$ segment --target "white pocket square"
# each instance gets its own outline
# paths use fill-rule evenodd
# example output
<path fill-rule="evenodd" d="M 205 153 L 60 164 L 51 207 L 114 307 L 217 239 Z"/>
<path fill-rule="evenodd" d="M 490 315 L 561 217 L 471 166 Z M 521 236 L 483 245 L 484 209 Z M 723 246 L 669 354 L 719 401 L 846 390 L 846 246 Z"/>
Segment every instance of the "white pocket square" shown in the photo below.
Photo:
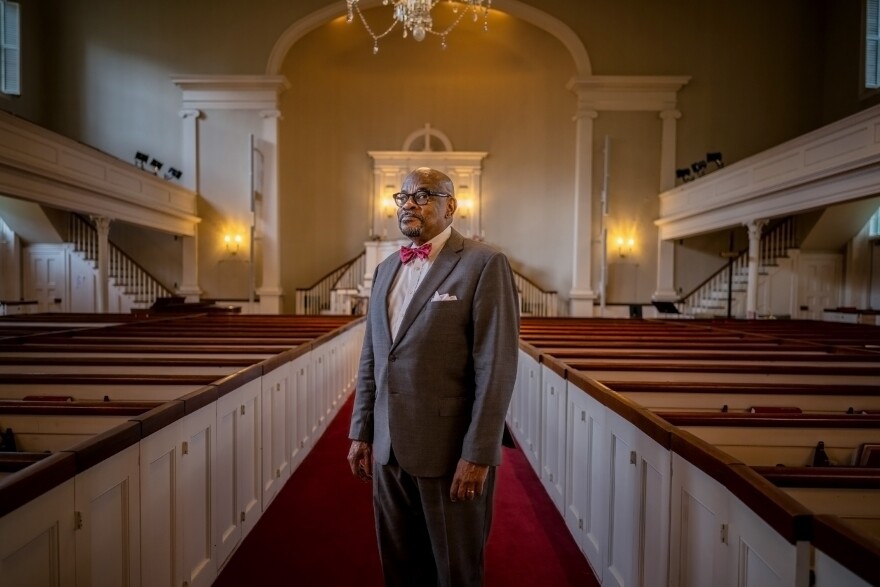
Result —
<path fill-rule="evenodd" d="M 456 295 L 445 294 L 441 294 L 436 290 L 434 295 L 431 299 L 432 302 L 447 301 L 456 301 L 457 299 Z"/>

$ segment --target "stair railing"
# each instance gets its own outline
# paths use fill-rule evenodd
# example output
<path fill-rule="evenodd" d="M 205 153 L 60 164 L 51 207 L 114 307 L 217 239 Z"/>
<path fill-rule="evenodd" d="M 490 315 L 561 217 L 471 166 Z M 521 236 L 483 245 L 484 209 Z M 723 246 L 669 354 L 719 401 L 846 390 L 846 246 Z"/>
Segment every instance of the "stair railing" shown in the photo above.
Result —
<path fill-rule="evenodd" d="M 716 307 L 720 309 L 726 308 L 727 299 L 726 293 L 731 286 L 730 281 L 731 277 L 747 274 L 748 270 L 748 248 L 739 251 L 736 257 L 732 259 L 733 266 L 732 272 L 728 264 L 724 265 L 677 302 L 681 313 L 691 315 L 698 312 L 702 309 Z M 787 256 L 787 251 L 797 246 L 796 240 L 794 218 L 788 217 L 774 226 L 761 237 L 759 249 L 759 268 L 775 266 L 778 258 Z M 718 297 L 719 292 L 724 293 L 723 299 Z"/>
<path fill-rule="evenodd" d="M 321 278 L 314 284 L 307 288 L 297 288 L 295 295 L 295 313 L 312 315 L 319 314 L 330 309 L 331 305 L 331 292 L 343 285 L 342 289 L 356 289 L 358 285 L 363 283 L 366 251 L 347 261 Z"/>
<path fill-rule="evenodd" d="M 557 291 L 544 291 L 540 287 L 520 273 L 513 271 L 514 279 L 519 295 L 520 314 L 524 315 L 540 317 L 555 317 L 557 314 Z"/>
<path fill-rule="evenodd" d="M 309 288 L 298 288 L 295 293 L 295 314 L 318 314 L 332 310 L 333 291 L 359 291 L 363 285 L 366 263 L 366 251 L 326 274 Z M 558 316 L 557 291 L 546 291 L 521 274 L 514 271 L 514 279 L 519 295 L 520 312 L 524 315 L 548 317 Z"/>
<path fill-rule="evenodd" d="M 173 295 L 171 290 L 164 286 L 135 261 L 112 243 L 109 242 L 108 277 L 128 295 L 133 297 L 136 304 L 147 307 L 151 306 L 158 298 L 169 297 Z M 79 215 L 71 214 L 69 237 L 76 251 L 81 252 L 86 260 L 97 265 L 98 249 L 98 242 L 97 231 L 86 219 Z"/>

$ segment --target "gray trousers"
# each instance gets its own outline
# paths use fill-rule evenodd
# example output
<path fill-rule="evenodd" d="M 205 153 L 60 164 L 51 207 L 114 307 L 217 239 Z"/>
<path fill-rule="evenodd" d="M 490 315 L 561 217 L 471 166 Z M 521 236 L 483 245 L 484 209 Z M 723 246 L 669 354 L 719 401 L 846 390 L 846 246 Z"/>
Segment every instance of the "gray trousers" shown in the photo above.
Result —
<path fill-rule="evenodd" d="M 373 498 L 377 537 L 385 582 L 388 587 L 475 587 L 483 585 L 485 546 L 491 524 L 495 478 L 495 467 L 490 468 L 482 496 L 470 501 L 451 501 L 449 494 L 453 476 L 435 478 L 413 477 L 401 469 L 393 455 L 388 465 L 374 464 Z"/>

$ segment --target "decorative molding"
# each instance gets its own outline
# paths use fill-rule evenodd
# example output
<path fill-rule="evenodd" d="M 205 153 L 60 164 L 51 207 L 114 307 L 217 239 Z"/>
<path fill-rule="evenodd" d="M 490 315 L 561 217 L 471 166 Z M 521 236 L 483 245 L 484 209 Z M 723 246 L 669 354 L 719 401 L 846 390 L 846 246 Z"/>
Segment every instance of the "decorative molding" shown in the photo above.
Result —
<path fill-rule="evenodd" d="M 176 234 L 191 235 L 200 219 L 196 216 L 197 197 L 193 192 L 99 151 L 4 112 L 0 112 L 0 192 L 15 197 L 62 209 L 111 218 Z"/>
<path fill-rule="evenodd" d="M 483 238 L 481 219 L 482 199 L 481 173 L 483 160 L 488 152 L 444 151 L 369 151 L 368 155 L 373 159 L 373 186 L 371 200 L 371 221 L 369 231 L 369 238 L 394 239 L 400 236 L 394 216 L 396 209 L 390 197 L 391 193 L 398 191 L 404 178 L 415 168 L 426 166 L 439 170 L 449 175 L 455 186 L 457 199 L 460 207 L 453 225 L 467 237 Z M 373 267 L 367 267 L 367 271 L 372 272 Z M 470 203 L 465 209 L 464 202 Z"/>
<path fill-rule="evenodd" d="M 599 115 L 598 111 L 590 109 L 581 109 L 579 108 L 576 114 L 571 118 L 575 122 L 582 119 L 587 119 L 590 121 L 597 119 Z"/>
<path fill-rule="evenodd" d="M 278 98 L 281 93 L 290 87 L 288 80 L 282 75 L 263 76 L 259 75 L 170 75 L 172 82 L 182 90 L 182 110 L 277 110 Z"/>
<path fill-rule="evenodd" d="M 426 123 L 424 127 L 416 130 L 405 138 L 402 148 L 403 151 L 412 151 L 411 147 L 419 138 L 424 138 L 425 151 L 430 151 L 430 147 L 431 137 L 435 137 L 443 144 L 445 152 L 450 152 L 454 151 L 451 141 L 446 134 L 430 125 L 430 123 Z"/>
<path fill-rule="evenodd" d="M 480 166 L 482 160 L 488 156 L 488 152 L 456 151 L 368 151 L 368 155 L 375 160 L 377 166 L 385 167 L 390 166 L 405 168 L 407 173 L 416 167 L 430 163 L 435 164 L 443 163 L 450 166 Z"/>
<path fill-rule="evenodd" d="M 757 217 L 780 217 L 877 194 L 880 177 L 880 106 L 876 106 L 713 172 L 708 175 L 660 194 L 660 218 L 655 222 L 664 240 L 684 237 L 743 224 Z"/>
<path fill-rule="evenodd" d="M 744 222 L 743 225 L 747 228 L 750 242 L 753 241 L 759 243 L 763 229 L 770 221 L 766 219 L 755 219 Z"/>
<path fill-rule="evenodd" d="M 677 92 L 690 81 L 691 76 L 584 76 L 571 79 L 566 88 L 578 95 L 578 112 L 585 111 L 662 111 L 675 110 L 677 101 Z"/>

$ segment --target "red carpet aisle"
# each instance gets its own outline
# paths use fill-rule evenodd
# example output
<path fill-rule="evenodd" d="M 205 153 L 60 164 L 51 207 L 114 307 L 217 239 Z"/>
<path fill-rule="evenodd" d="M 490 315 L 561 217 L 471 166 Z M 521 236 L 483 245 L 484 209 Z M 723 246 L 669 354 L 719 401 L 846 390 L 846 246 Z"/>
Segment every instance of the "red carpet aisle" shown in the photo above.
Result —
<path fill-rule="evenodd" d="M 317 444 L 225 567 L 214 585 L 220 587 L 265 586 L 285 585 L 335 587 L 354 586 L 363 587 L 382 586 L 382 580 L 373 527 L 370 487 L 352 478 L 345 459 L 348 447 L 347 432 L 352 402 L 348 401 Z M 487 587 L 598 586 L 589 567 L 521 451 L 505 449 L 496 492 L 496 512 L 487 552 Z"/>

